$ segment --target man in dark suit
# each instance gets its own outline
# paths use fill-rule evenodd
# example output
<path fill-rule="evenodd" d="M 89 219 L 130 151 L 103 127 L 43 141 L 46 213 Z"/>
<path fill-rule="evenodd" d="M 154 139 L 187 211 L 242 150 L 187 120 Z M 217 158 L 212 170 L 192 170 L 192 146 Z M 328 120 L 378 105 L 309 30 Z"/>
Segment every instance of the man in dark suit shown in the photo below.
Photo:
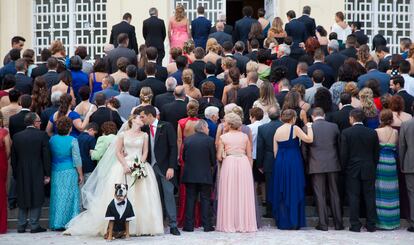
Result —
<path fill-rule="evenodd" d="M 18 233 L 25 233 L 28 223 L 27 219 L 30 215 L 30 223 L 31 233 L 45 232 L 47 230 L 39 225 L 39 219 L 41 215 L 41 210 L 44 203 L 45 191 L 44 185 L 50 182 L 51 166 L 51 159 L 49 145 L 49 136 L 43 131 L 39 130 L 41 121 L 37 114 L 33 112 L 28 112 L 22 121 L 23 124 L 27 125 L 23 131 L 16 133 L 13 137 L 13 142 L 11 152 L 11 163 L 13 171 L 13 177 L 17 184 L 17 195 L 18 199 L 17 204 L 19 208 L 18 228 L 17 229 Z"/>
<path fill-rule="evenodd" d="M 18 59 L 20 59 L 20 50 L 18 49 L 13 49 L 9 51 L 10 58 L 10 62 L 5 65 L 1 68 L 0 69 L 0 84 L 2 84 L 3 78 L 8 74 L 10 74 L 15 75 L 17 71 L 16 72 L 15 64 Z"/>
<path fill-rule="evenodd" d="M 206 64 L 203 59 L 205 55 L 204 49 L 200 47 L 196 47 L 193 52 L 196 59 L 193 63 L 189 65 L 189 68 L 193 71 L 194 77 L 194 85 L 195 87 L 199 87 L 200 82 L 204 80 L 206 77 L 206 75 L 204 71 L 205 69 Z"/>
<path fill-rule="evenodd" d="M 96 97 L 95 102 L 98 108 L 97 109 L 90 117 L 90 122 L 93 122 L 97 124 L 99 128 L 98 136 L 102 135 L 102 131 L 101 128 L 102 124 L 108 121 L 112 121 L 116 124 L 118 129 L 120 129 L 123 123 L 120 116 L 119 116 L 118 112 L 112 110 L 106 107 L 105 102 L 106 104 L 106 97 L 105 95 L 101 93 L 102 94 L 97 94 Z"/>
<path fill-rule="evenodd" d="M 379 46 L 377 46 L 375 50 L 375 53 L 379 59 L 378 68 L 379 71 L 382 72 L 386 73 L 390 68 L 391 70 L 391 63 L 390 63 L 392 56 L 392 54 L 390 54 L 389 49 L 388 47 L 381 45 Z"/>
<path fill-rule="evenodd" d="M 166 92 L 155 97 L 154 98 L 154 105 L 155 107 L 160 109 L 161 108 L 166 104 L 173 102 L 175 99 L 174 95 L 174 91 L 177 85 L 176 79 L 172 77 L 168 77 L 165 83 L 166 91 Z"/>
<path fill-rule="evenodd" d="M 225 42 L 224 42 L 222 46 L 223 50 L 222 58 L 219 58 L 216 62 L 216 75 L 220 74 L 223 72 L 222 65 L 222 60 L 227 57 L 232 58 L 236 63 L 237 65 L 237 60 L 235 60 L 233 53 L 233 43 L 227 41 Z M 240 68 L 239 69 L 240 71 Z"/>
<path fill-rule="evenodd" d="M 131 64 L 137 65 L 137 58 L 136 54 L 132 49 L 128 48 L 129 40 L 128 36 L 126 33 L 122 33 L 117 36 L 118 45 L 117 47 L 110 51 L 106 57 L 106 64 L 107 70 L 109 74 L 115 73 L 118 69 L 117 64 L 118 59 L 122 57 L 128 59 L 130 65 Z"/>
<path fill-rule="evenodd" d="M 325 57 L 325 63 L 331 67 L 333 69 L 335 77 L 335 81 L 337 79 L 339 68 L 343 65 L 345 61 L 348 57 L 339 52 L 339 44 L 337 40 L 330 40 L 328 44 L 328 53 L 330 54 Z"/>
<path fill-rule="evenodd" d="M 409 226 L 406 230 L 410 232 L 414 232 L 414 119 L 410 120 L 402 123 L 400 131 L 399 142 L 399 156 L 401 171 L 404 174 L 408 196 L 410 211 L 410 215 L 407 221 L 409 222 Z M 412 107 L 413 112 L 414 111 L 414 107 Z"/>
<path fill-rule="evenodd" d="M 47 73 L 48 71 L 47 65 L 47 61 L 51 56 L 51 52 L 49 49 L 45 48 L 41 51 L 40 58 L 41 56 L 41 62 L 37 64 L 37 67 L 33 68 L 32 72 L 31 73 L 31 78 L 34 80 L 36 77 L 41 76 Z"/>
<path fill-rule="evenodd" d="M 11 48 L 19 50 L 19 55 L 20 53 L 24 46 L 25 41 L 26 42 L 25 38 L 24 38 L 20 36 L 14 36 L 11 40 Z M 12 59 L 11 60 L 10 52 L 6 54 L 3 60 L 3 64 L 4 66 L 8 64 Z M 19 57 L 20 59 L 20 56 Z"/>
<path fill-rule="evenodd" d="M 318 230 L 327 231 L 329 223 L 328 209 L 326 203 L 326 197 L 327 189 L 329 190 L 330 204 L 334 220 L 335 230 L 344 230 L 341 211 L 340 197 L 338 190 L 338 173 L 341 169 L 339 159 L 339 140 L 340 132 L 337 125 L 326 121 L 324 110 L 318 107 L 313 109 L 312 114 L 312 118 L 313 122 L 312 126 L 313 134 L 313 142 L 309 144 L 302 144 L 302 154 L 309 167 L 308 172 L 312 177 L 312 184 L 316 201 L 319 219 L 318 224 L 315 228 Z M 307 132 L 307 127 L 304 127 L 304 132 Z M 326 182 L 328 182 L 328 188 L 326 188 Z"/>
<path fill-rule="evenodd" d="M 222 99 L 222 96 L 224 88 L 224 82 L 216 77 L 215 74 L 216 70 L 216 66 L 212 63 L 211 62 L 207 62 L 205 66 L 205 69 L 206 79 L 200 82 L 198 87 L 201 91 L 202 86 L 205 82 L 209 81 L 213 82 L 215 86 L 215 90 L 214 97 L 220 100 Z"/>
<path fill-rule="evenodd" d="M 145 106 L 137 109 L 136 113 L 145 125 L 143 131 L 147 133 L 149 137 L 149 141 L 148 160 L 149 160 L 157 178 L 162 201 L 165 208 L 165 213 L 169 221 L 170 233 L 174 235 L 181 235 L 177 228 L 176 213 L 176 206 L 174 194 L 174 190 L 176 183 L 175 173 L 178 167 L 178 161 L 177 163 L 178 155 L 176 129 L 174 129 L 170 123 L 157 120 L 156 115 L 156 109 L 152 106 Z"/>
<path fill-rule="evenodd" d="M 118 39 L 119 34 L 123 33 L 127 34 L 129 41 L 125 47 L 131 49 L 135 51 L 135 54 L 138 54 L 138 46 L 136 37 L 135 28 L 134 26 L 130 24 L 132 17 L 133 16 L 129 13 L 125 13 L 123 16 L 123 20 L 119 23 L 113 26 L 111 31 L 109 43 L 114 45 L 116 49 L 120 43 Z"/>
<path fill-rule="evenodd" d="M 260 91 L 256 84 L 257 80 L 258 80 L 258 76 L 257 72 L 250 72 L 247 76 L 247 80 L 248 86 L 239 90 L 237 94 L 237 103 L 235 103 L 241 107 L 242 107 L 244 114 L 244 119 L 243 121 L 245 125 L 246 125 L 250 124 L 249 113 L 250 108 L 252 108 L 254 102 L 258 99 L 260 95 Z"/>
<path fill-rule="evenodd" d="M 15 89 L 19 90 L 22 94 L 31 94 L 33 86 L 33 81 L 31 77 L 26 76 L 27 68 L 27 64 L 26 60 L 22 59 L 20 59 L 16 61 L 16 68 L 17 72 L 15 76 L 16 76 L 16 84 Z"/>
<path fill-rule="evenodd" d="M 329 89 L 334 82 L 335 84 L 335 74 L 332 68 L 328 65 L 323 62 L 325 62 L 325 58 L 324 53 L 321 49 L 317 49 L 315 52 L 314 57 L 314 64 L 309 67 L 308 71 L 308 75 L 312 77 L 313 72 L 317 70 L 319 70 L 323 71 L 324 75 L 324 81 L 322 82 L 323 86 Z"/>
<path fill-rule="evenodd" d="M 130 82 L 129 94 L 131 94 L 131 95 L 139 98 L 139 92 L 138 88 L 140 81 L 139 82 L 136 78 L 137 74 L 137 67 L 134 65 L 128 65 L 126 68 L 126 72 L 129 80 Z"/>
<path fill-rule="evenodd" d="M 226 23 L 226 14 L 224 13 L 220 14 L 219 13 L 218 19 L 216 25 L 218 22 L 222 22 L 224 25 L 224 32 L 230 35 L 233 35 L 233 26 Z M 214 33 L 217 32 L 216 26 L 213 26 L 211 29 L 210 33 Z"/>
<path fill-rule="evenodd" d="M 342 53 L 342 54 L 350 58 L 354 58 L 357 59 L 357 51 L 356 47 L 357 43 L 357 39 L 355 35 L 352 34 L 348 36 L 346 40 L 346 45 L 345 43 L 346 48 L 340 52 Z"/>
<path fill-rule="evenodd" d="M 360 90 L 366 86 L 367 81 L 371 79 L 375 79 L 379 81 L 381 90 L 381 95 L 382 95 L 386 94 L 389 90 L 390 82 L 390 77 L 387 73 L 381 72 L 377 69 L 377 63 L 374 61 L 369 61 L 366 63 L 366 67 L 367 73 L 362 75 L 358 77 L 358 87 Z"/>
<path fill-rule="evenodd" d="M 143 87 L 150 87 L 152 90 L 154 98 L 155 97 L 166 92 L 166 88 L 165 87 L 164 82 L 163 82 L 155 77 L 156 69 L 156 64 L 154 63 L 148 63 L 145 67 L 146 79 L 138 84 L 138 92 L 139 95 L 141 90 Z"/>
<path fill-rule="evenodd" d="M 47 73 L 44 74 L 43 77 L 45 79 L 48 89 L 52 89 L 50 88 L 58 83 L 59 83 L 59 75 L 57 72 L 58 64 L 58 60 L 54 57 L 50 57 L 47 61 L 47 69 L 48 69 Z"/>
<path fill-rule="evenodd" d="M 160 118 L 162 121 L 166 121 L 170 123 L 173 126 L 174 130 L 177 130 L 178 121 L 183 118 L 187 117 L 187 105 L 185 92 L 183 86 L 177 86 L 175 89 L 174 93 L 175 99 L 173 102 L 166 104 L 160 109 Z"/>
<path fill-rule="evenodd" d="M 183 71 L 187 66 L 188 59 L 184 56 L 178 56 L 175 61 L 176 61 L 177 71 L 171 74 L 170 77 L 174 77 L 176 79 L 177 83 L 177 85 L 183 85 L 182 79 L 182 75 Z"/>
<path fill-rule="evenodd" d="M 309 6 L 304 6 L 303 9 L 303 15 L 297 19 L 299 21 L 305 24 L 307 35 L 309 37 L 315 37 L 316 24 L 314 19 L 310 17 L 311 11 L 311 7 Z"/>
<path fill-rule="evenodd" d="M 257 20 L 253 18 L 252 19 L 253 12 L 253 8 L 250 6 L 244 6 L 242 11 L 244 17 L 236 22 L 233 34 L 233 41 L 242 41 L 246 46 L 247 44 L 248 36 L 250 32 L 252 24 L 257 22 Z"/>
<path fill-rule="evenodd" d="M 404 79 L 401 75 L 397 75 L 397 76 L 392 77 L 390 81 L 390 88 L 394 93 L 394 94 L 402 97 L 404 101 L 404 110 L 405 112 L 411 114 L 409 115 L 413 115 L 412 106 L 414 102 L 414 97 L 409 94 L 408 93 L 404 88 L 405 83 Z"/>
<path fill-rule="evenodd" d="M 308 72 L 308 66 L 306 62 L 299 62 L 297 66 L 297 73 L 298 77 L 295 79 L 291 81 L 291 85 L 294 86 L 297 84 L 300 84 L 306 87 L 304 88 L 307 89 L 313 86 L 313 82 L 311 78 L 309 77 Z"/>
<path fill-rule="evenodd" d="M 191 31 L 193 39 L 194 39 L 195 47 L 200 47 L 204 49 L 206 48 L 206 45 L 208 37 L 210 33 L 211 25 L 212 25 L 211 21 L 207 19 L 204 15 L 205 11 L 204 7 L 200 5 L 199 7 L 198 5 L 197 11 L 198 17 L 191 22 Z"/>
<path fill-rule="evenodd" d="M 211 223 L 211 217 L 210 200 L 213 181 L 212 170 L 216 163 L 216 155 L 214 139 L 208 136 L 209 130 L 207 122 L 203 120 L 199 120 L 195 126 L 195 134 L 188 137 L 184 140 L 183 160 L 185 161 L 185 166 L 182 181 L 186 187 L 186 196 L 185 219 L 183 230 L 191 232 L 194 230 L 194 214 L 195 204 L 198 196 L 200 193 L 201 212 L 203 228 L 205 232 L 213 231 L 214 229 Z"/>
<path fill-rule="evenodd" d="M 356 36 L 359 46 L 362 45 L 367 44 L 369 39 L 368 38 L 367 34 L 366 36 L 363 30 L 361 30 L 361 22 L 356 21 L 351 23 L 351 27 L 353 31 L 353 34 Z"/>
<path fill-rule="evenodd" d="M 306 40 L 308 36 L 307 34 L 307 30 L 305 24 L 297 19 L 296 20 L 296 15 L 294 11 L 293 10 L 289 10 L 286 15 L 289 22 L 285 24 L 285 30 L 288 36 L 292 37 L 293 41 L 292 47 L 296 48 L 300 46 L 300 43 L 305 43 Z"/>
<path fill-rule="evenodd" d="M 285 44 L 280 44 L 278 49 L 277 54 L 278 59 L 277 59 L 272 62 L 272 66 L 271 69 L 274 70 L 274 67 L 279 66 L 283 66 L 287 68 L 288 69 L 287 78 L 290 80 L 297 78 L 296 70 L 297 66 L 297 62 L 294 58 L 289 57 L 291 50 L 289 46 Z"/>
<path fill-rule="evenodd" d="M 245 74 L 246 72 L 246 66 L 249 61 L 249 58 L 244 56 L 243 54 L 245 50 L 245 44 L 241 41 L 237 41 L 235 45 L 234 46 L 234 58 L 237 62 L 237 66 L 239 69 L 241 74 Z"/>
<path fill-rule="evenodd" d="M 156 64 L 156 70 L 155 77 L 163 82 L 167 79 L 168 75 L 168 72 L 166 68 L 161 65 L 157 64 L 158 56 L 158 52 L 156 48 L 154 47 L 150 47 L 146 49 L 146 54 L 148 59 L 148 63 L 152 63 Z M 145 67 L 141 68 L 139 68 L 137 72 L 137 79 L 140 81 L 142 81 L 146 79 L 145 71 Z"/>
<path fill-rule="evenodd" d="M 272 177 L 273 165 L 275 160 L 274 155 L 274 145 L 273 147 L 274 139 L 274 135 L 278 127 L 280 127 L 283 123 L 279 120 L 280 112 L 280 107 L 276 105 L 269 108 L 268 115 L 271 121 L 269 123 L 262 125 L 258 127 L 257 142 L 257 147 L 256 158 L 257 168 L 265 174 L 266 190 L 266 214 L 263 216 L 267 218 L 272 218 L 272 207 L 270 201 L 268 197 L 271 192 L 272 188 Z"/>
<path fill-rule="evenodd" d="M 225 27 L 224 23 L 222 22 L 217 22 L 216 26 L 216 30 L 218 31 L 212 33 L 207 37 L 210 38 L 215 38 L 220 45 L 224 45 L 222 44 L 227 41 L 229 42 L 233 42 L 232 37 L 232 35 L 227 33 L 224 31 Z"/>
<path fill-rule="evenodd" d="M 375 130 L 365 127 L 363 123 L 365 115 L 361 109 L 355 109 L 350 112 L 350 122 L 353 126 L 342 131 L 341 140 L 341 164 L 346 174 L 346 188 L 350 209 L 350 231 L 356 232 L 360 232 L 361 227 L 361 223 L 359 219 L 360 197 L 362 194 L 365 205 L 367 219 L 366 227 L 369 232 L 374 232 L 376 229 L 376 219 L 377 221 L 375 193 L 376 166 L 379 160 L 379 140 Z"/>
<path fill-rule="evenodd" d="M 162 65 L 162 61 L 165 56 L 164 41 L 166 37 L 166 31 L 165 24 L 163 20 L 158 18 L 158 10 L 155 8 L 150 8 L 149 13 L 151 17 L 145 20 L 144 19 L 142 32 L 145 40 L 145 45 L 148 47 L 154 47 L 158 50 L 157 64 L 161 66 Z"/>
<path fill-rule="evenodd" d="M 262 54 L 262 55 L 267 56 L 268 61 L 270 59 L 269 55 L 269 51 L 267 50 L 261 49 L 263 50 L 259 50 L 260 44 L 259 46 L 259 41 L 256 39 L 252 39 L 250 42 L 251 51 L 247 54 L 246 53 L 245 57 L 249 58 L 250 61 L 253 61 L 258 62 L 258 57 L 257 57 L 259 52 L 263 53 Z"/>
<path fill-rule="evenodd" d="M 287 94 L 290 90 L 290 83 L 288 79 L 285 78 L 281 80 L 280 83 L 281 88 L 278 94 L 276 94 L 276 98 L 281 108 L 283 107 L 284 101 L 285 98 Z"/>
<path fill-rule="evenodd" d="M 340 103 L 342 104 L 342 108 L 338 111 L 333 112 L 328 115 L 330 116 L 326 118 L 326 119 L 331 122 L 337 124 L 338 128 L 341 133 L 344 129 L 346 129 L 352 126 L 351 125 L 349 121 L 349 117 L 350 111 L 351 111 L 355 108 L 351 105 L 352 100 L 352 96 L 348 93 L 344 92 L 342 92 L 340 96 Z"/>

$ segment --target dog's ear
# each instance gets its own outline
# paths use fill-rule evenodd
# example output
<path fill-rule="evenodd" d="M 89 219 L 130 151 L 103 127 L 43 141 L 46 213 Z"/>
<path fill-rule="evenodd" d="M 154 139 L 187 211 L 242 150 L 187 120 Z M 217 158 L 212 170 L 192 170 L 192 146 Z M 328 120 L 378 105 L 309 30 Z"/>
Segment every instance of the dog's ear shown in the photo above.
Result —
<path fill-rule="evenodd" d="M 125 184 L 126 190 L 128 190 L 128 186 L 129 185 Z"/>
<path fill-rule="evenodd" d="M 114 187 L 114 189 L 117 189 L 118 185 L 119 184 L 115 184 Z"/>

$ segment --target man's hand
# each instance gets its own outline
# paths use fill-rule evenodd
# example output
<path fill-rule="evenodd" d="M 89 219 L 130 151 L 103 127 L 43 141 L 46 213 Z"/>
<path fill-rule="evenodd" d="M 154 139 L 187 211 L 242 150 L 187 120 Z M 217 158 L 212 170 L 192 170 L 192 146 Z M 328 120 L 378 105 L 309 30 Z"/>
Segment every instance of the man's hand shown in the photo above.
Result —
<path fill-rule="evenodd" d="M 169 168 L 166 173 L 166 179 L 169 180 L 173 178 L 174 176 L 174 169 L 173 168 Z"/>

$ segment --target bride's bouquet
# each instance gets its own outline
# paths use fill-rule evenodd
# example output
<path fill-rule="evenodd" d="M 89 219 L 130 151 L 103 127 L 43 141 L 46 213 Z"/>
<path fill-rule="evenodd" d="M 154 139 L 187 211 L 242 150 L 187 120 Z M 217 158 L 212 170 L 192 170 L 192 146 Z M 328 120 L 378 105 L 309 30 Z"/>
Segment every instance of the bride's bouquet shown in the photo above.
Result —
<path fill-rule="evenodd" d="M 141 179 L 147 177 L 148 175 L 145 163 L 141 162 L 138 158 L 139 157 L 135 157 L 134 160 L 133 165 L 131 168 L 131 177 L 135 179 L 134 180 L 131 186 L 133 186 L 135 183 L 137 179 Z"/>

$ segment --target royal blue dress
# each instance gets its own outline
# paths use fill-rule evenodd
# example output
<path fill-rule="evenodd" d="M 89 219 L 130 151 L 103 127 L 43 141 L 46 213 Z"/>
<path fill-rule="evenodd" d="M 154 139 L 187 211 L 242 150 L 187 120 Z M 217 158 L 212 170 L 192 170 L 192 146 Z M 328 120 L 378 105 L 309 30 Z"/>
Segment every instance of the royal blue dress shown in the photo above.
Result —
<path fill-rule="evenodd" d="M 70 113 L 69 111 L 68 117 L 73 121 L 79 119 L 81 119 L 81 117 L 77 112 L 73 111 L 71 111 Z M 52 114 L 49 119 L 53 126 L 53 130 L 54 134 L 57 134 L 56 121 L 55 123 L 54 115 L 56 114 Z M 70 133 L 70 136 L 72 136 L 76 138 L 78 137 L 80 133 L 78 129 L 75 128 L 77 127 L 72 126 L 72 129 Z"/>
<path fill-rule="evenodd" d="M 49 141 L 52 158 L 51 187 L 50 202 L 49 229 L 64 229 L 68 222 L 80 213 L 81 202 L 80 195 L 80 189 L 78 183 L 78 174 L 76 168 L 77 167 L 82 165 L 78 143 L 77 139 L 71 136 L 53 135 Z"/>
<path fill-rule="evenodd" d="M 273 166 L 272 179 L 272 190 L 270 190 L 269 199 L 272 205 L 272 212 L 276 222 L 277 227 L 284 230 L 289 229 L 298 229 L 302 227 L 306 227 L 305 204 L 305 181 L 303 161 L 299 144 L 299 140 L 297 137 L 293 139 L 293 125 L 290 131 L 289 140 L 278 142 L 278 149 L 275 161 Z"/>

